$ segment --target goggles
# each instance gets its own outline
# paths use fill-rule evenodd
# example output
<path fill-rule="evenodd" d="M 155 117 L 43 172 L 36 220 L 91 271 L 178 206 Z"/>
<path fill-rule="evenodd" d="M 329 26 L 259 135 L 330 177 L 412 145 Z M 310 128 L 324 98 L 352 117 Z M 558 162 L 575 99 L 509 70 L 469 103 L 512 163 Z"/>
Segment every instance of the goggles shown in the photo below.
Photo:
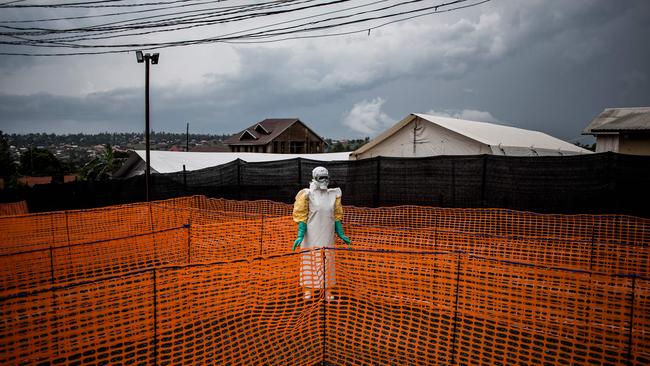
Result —
<path fill-rule="evenodd" d="M 328 181 L 329 179 L 329 177 L 327 176 L 320 176 L 315 179 L 320 182 Z"/>

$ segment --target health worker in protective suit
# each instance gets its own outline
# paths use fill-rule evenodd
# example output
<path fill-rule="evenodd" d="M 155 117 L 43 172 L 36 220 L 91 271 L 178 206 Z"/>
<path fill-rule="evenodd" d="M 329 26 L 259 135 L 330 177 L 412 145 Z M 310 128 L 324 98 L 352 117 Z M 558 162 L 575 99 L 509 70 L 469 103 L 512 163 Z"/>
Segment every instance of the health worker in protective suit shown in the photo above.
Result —
<path fill-rule="evenodd" d="M 312 180 L 309 187 L 301 190 L 296 196 L 293 211 L 293 220 L 298 223 L 298 234 L 293 246 L 294 251 L 300 246 L 304 249 L 333 246 L 335 241 L 334 232 L 350 247 L 351 240 L 345 235 L 342 227 L 343 211 L 341 200 L 342 193 L 340 188 L 328 188 L 329 180 L 329 174 L 327 169 L 323 167 L 316 167 L 312 172 Z M 309 300 L 315 290 L 327 289 L 325 295 L 328 300 L 333 299 L 331 290 L 335 284 L 334 263 L 334 251 L 328 251 L 324 254 L 320 251 L 311 251 L 302 254 L 301 263 L 301 284 L 304 289 L 304 297 Z M 325 275 L 323 275 L 323 262 L 325 262 Z"/>

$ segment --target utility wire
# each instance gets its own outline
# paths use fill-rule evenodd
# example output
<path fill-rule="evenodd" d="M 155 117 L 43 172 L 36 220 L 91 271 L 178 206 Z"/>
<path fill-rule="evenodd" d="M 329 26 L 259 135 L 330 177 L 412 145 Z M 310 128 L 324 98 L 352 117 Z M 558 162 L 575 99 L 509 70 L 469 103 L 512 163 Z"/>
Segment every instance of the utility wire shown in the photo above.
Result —
<path fill-rule="evenodd" d="M 22 40 L 18 42 L 0 42 L 6 44 L 16 46 L 61 47 L 86 50 L 82 52 L 50 53 L 0 52 L 1 55 L 42 56 L 62 56 L 119 53 L 131 52 L 134 48 L 148 50 L 211 43 L 245 43 L 243 44 L 276 42 L 297 39 L 331 37 L 366 32 L 391 24 L 429 15 L 444 13 L 476 6 L 486 3 L 491 0 L 478 1 L 470 4 L 459 5 L 469 0 L 459 0 L 423 7 L 416 9 L 356 19 L 350 19 L 362 15 L 393 9 L 398 6 L 407 5 L 424 1 L 425 0 L 412 0 L 356 13 L 327 18 L 284 27 L 276 27 L 278 26 L 344 11 L 370 5 L 366 4 L 286 21 L 239 31 L 214 37 L 165 42 L 143 43 L 105 44 L 89 44 L 67 43 L 26 39 L 17 35 L 11 35 L 12 38 Z M 400 17 L 380 24 L 350 31 L 325 34 L 304 34 L 379 20 L 390 19 Z M 389 0 L 382 0 L 371 3 L 376 4 Z M 42 44 L 36 42 L 52 42 L 48 44 Z M 264 28 L 275 27 L 270 29 Z"/>
<path fill-rule="evenodd" d="M 162 10 L 166 10 L 198 6 L 216 3 L 226 1 L 224 0 L 217 1 L 207 1 L 190 4 L 185 4 L 170 6 L 155 8 L 137 10 L 117 12 L 104 14 L 100 14 L 79 16 L 67 17 L 21 20 L 0 20 L 0 24 L 27 23 L 34 23 L 55 21 L 70 20 L 88 19 L 110 17 L 120 16 L 143 13 L 154 12 Z M 243 7 L 241 6 L 232 6 L 231 8 Z M 25 0 L 16 0 L 19 1 L 27 1 Z M 218 9 L 217 7 L 212 9 Z M 201 11 L 200 9 L 195 11 Z"/>
<path fill-rule="evenodd" d="M 131 7 L 153 6 L 170 4 L 191 2 L 197 0 L 176 0 L 153 2 L 149 3 L 127 4 L 99 5 L 95 4 L 118 2 L 123 2 L 123 0 L 99 0 L 97 1 L 70 3 L 46 4 L 11 5 L 0 5 L 0 8 L 88 8 Z"/>

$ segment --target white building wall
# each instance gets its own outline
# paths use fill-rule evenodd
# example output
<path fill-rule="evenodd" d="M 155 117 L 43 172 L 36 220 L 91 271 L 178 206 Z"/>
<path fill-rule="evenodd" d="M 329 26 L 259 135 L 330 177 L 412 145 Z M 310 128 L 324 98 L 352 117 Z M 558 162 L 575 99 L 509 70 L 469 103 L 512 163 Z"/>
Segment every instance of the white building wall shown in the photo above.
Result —
<path fill-rule="evenodd" d="M 607 151 L 618 152 L 619 150 L 619 134 L 613 134 L 611 135 L 596 135 L 596 153 L 603 152 L 609 152 Z"/>

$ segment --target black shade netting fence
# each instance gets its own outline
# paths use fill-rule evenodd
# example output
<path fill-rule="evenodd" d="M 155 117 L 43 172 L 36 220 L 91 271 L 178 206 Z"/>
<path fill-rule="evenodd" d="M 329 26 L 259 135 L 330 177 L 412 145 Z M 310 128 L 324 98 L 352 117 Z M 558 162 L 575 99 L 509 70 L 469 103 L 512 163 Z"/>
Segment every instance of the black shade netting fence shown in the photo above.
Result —
<path fill-rule="evenodd" d="M 266 199 L 279 202 L 292 203 L 298 190 L 308 187 L 312 169 L 322 164 L 330 171 L 331 186 L 343 189 L 343 204 L 364 207 L 375 207 L 401 205 L 418 205 L 444 207 L 488 207 L 559 213 L 618 213 L 650 217 L 650 157 L 605 153 L 574 156 L 552 157 L 510 157 L 486 155 L 474 156 L 441 156 L 421 158 L 393 158 L 379 157 L 363 160 L 327 162 L 303 159 L 250 163 L 239 160 L 222 165 L 195 171 L 184 171 L 166 174 L 152 174 L 150 182 L 150 200 L 156 200 L 193 195 L 242 200 Z M 27 200 L 30 212 L 97 207 L 145 200 L 145 180 L 143 175 L 123 180 L 42 185 L 18 190 L 6 189 L 0 193 L 1 201 Z"/>

